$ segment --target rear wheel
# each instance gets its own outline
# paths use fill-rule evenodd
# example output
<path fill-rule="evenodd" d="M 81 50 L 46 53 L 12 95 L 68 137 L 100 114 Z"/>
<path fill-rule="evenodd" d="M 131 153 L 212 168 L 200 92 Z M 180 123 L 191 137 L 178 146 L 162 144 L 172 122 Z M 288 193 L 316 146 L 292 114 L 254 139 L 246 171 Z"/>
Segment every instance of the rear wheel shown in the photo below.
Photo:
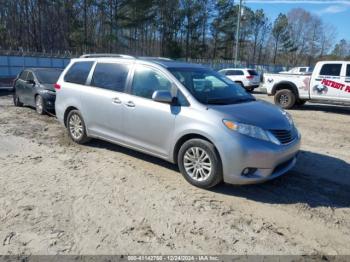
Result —
<path fill-rule="evenodd" d="M 246 87 L 245 89 L 249 92 L 253 92 L 254 88 L 255 87 Z"/>
<path fill-rule="evenodd" d="M 41 115 L 44 115 L 46 110 L 45 109 L 45 105 L 43 97 L 39 95 L 38 94 L 35 98 L 36 112 Z"/>
<path fill-rule="evenodd" d="M 291 90 L 287 89 L 283 89 L 277 91 L 274 97 L 274 103 L 284 109 L 289 109 L 293 107 L 295 105 L 296 101 L 296 97 L 294 93 Z"/>
<path fill-rule="evenodd" d="M 17 94 L 15 89 L 13 93 L 13 98 L 14 106 L 18 107 L 22 107 L 23 105 L 23 104 L 20 100 L 19 96 Z"/>
<path fill-rule="evenodd" d="M 216 185 L 222 181 L 222 167 L 220 158 L 213 144 L 205 140 L 201 139 L 192 139 L 185 142 L 181 147 L 178 154 L 178 165 L 181 172 L 185 179 L 191 184 L 201 188 L 208 188 L 212 187 Z"/>
<path fill-rule="evenodd" d="M 67 125 L 68 133 L 71 139 L 75 142 L 79 144 L 83 144 L 88 142 L 90 139 L 87 135 L 84 121 L 79 111 L 77 110 L 73 110 L 69 112 L 67 119 Z"/>

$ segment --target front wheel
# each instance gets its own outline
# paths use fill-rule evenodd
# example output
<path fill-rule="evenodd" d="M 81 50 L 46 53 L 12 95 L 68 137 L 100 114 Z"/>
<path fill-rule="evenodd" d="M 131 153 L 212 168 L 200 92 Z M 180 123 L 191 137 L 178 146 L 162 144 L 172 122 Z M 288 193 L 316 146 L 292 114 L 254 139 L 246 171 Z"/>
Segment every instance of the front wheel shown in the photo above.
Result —
<path fill-rule="evenodd" d="M 201 139 L 192 139 L 185 142 L 181 147 L 178 154 L 178 165 L 181 172 L 185 179 L 191 184 L 201 188 L 210 188 L 216 185 L 222 181 L 222 167 L 220 158 L 213 144 L 205 140 Z"/>
<path fill-rule="evenodd" d="M 289 109 L 293 107 L 295 105 L 296 101 L 296 97 L 294 93 L 291 90 L 287 89 L 283 89 L 277 91 L 274 97 L 274 103 L 284 109 Z"/>
<path fill-rule="evenodd" d="M 37 95 L 35 98 L 36 112 L 40 115 L 44 115 L 46 110 L 45 109 L 45 105 L 43 97 L 41 95 Z"/>
<path fill-rule="evenodd" d="M 79 144 L 83 144 L 88 142 L 90 139 L 87 135 L 84 121 L 79 111 L 77 110 L 73 110 L 69 112 L 67 119 L 67 124 L 66 124 L 70 138 L 75 142 Z"/>

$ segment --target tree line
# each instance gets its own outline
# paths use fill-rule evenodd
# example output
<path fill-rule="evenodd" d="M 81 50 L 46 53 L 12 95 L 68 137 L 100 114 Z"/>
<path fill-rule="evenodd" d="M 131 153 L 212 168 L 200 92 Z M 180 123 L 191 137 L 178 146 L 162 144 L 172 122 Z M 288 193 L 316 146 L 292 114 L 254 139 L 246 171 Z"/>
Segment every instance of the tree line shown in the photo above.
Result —
<path fill-rule="evenodd" d="M 0 50 L 25 50 L 40 52 L 67 52 L 75 54 L 101 52 L 120 53 L 143 56 L 161 56 L 175 58 L 226 59 L 234 59 L 238 10 L 237 1 L 231 0 L 0 0 Z M 292 10 L 286 14 L 281 14 L 273 21 L 267 16 L 263 9 L 253 10 L 245 5 L 242 10 L 241 27 L 239 38 L 239 60 L 251 64 L 311 65 L 321 59 L 344 59 L 350 57 L 350 43 L 343 39 L 335 45 L 334 40 L 336 32 L 335 28 L 323 22 L 321 18 L 300 8 Z"/>

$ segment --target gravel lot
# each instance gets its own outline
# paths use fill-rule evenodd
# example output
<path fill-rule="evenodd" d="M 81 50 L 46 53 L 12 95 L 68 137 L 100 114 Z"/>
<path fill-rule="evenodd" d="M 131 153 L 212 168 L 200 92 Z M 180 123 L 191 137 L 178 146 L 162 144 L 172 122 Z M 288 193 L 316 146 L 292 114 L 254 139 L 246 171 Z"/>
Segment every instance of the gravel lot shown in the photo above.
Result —
<path fill-rule="evenodd" d="M 350 108 L 312 104 L 307 104 L 302 108 L 290 111 L 303 136 L 302 151 L 297 165 L 289 174 L 265 184 L 245 186 L 222 185 L 212 190 L 202 190 L 189 185 L 182 177 L 175 166 L 158 159 L 101 141 L 95 140 L 84 146 L 74 144 L 69 140 L 65 130 L 52 116 L 38 116 L 32 108 L 15 108 L 9 95 L 0 90 L 0 254 L 208 254 L 350 254 Z M 258 98 L 272 100 L 262 94 Z"/>

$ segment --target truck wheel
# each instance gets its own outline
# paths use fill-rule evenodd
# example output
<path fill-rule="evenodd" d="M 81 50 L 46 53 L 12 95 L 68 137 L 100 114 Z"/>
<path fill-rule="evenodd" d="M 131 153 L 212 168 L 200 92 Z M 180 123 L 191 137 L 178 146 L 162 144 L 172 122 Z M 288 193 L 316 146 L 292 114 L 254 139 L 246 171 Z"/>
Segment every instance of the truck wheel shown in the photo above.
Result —
<path fill-rule="evenodd" d="M 274 97 L 274 103 L 284 109 L 289 109 L 293 107 L 295 105 L 296 101 L 296 97 L 294 93 L 291 90 L 287 89 L 283 89 L 277 91 Z"/>

